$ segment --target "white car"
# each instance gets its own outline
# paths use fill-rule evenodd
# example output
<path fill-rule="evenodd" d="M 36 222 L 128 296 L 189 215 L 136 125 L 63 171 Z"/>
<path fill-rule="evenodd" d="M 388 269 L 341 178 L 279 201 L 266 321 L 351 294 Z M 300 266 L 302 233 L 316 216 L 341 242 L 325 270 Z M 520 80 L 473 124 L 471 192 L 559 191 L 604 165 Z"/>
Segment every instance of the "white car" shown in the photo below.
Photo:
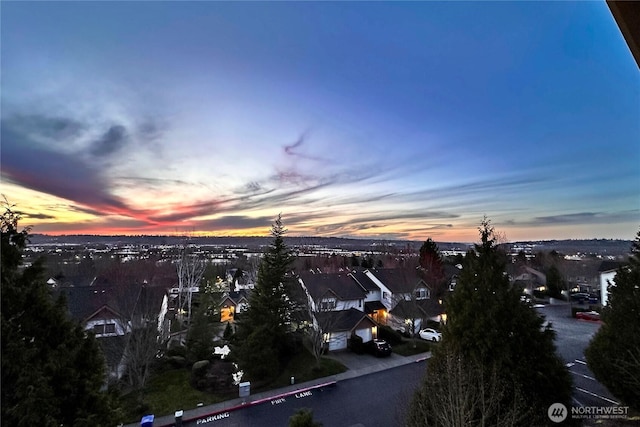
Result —
<path fill-rule="evenodd" d="M 419 335 L 422 339 L 434 342 L 440 342 L 442 339 L 442 334 L 439 332 L 435 330 L 430 328 L 426 328 L 419 331 Z"/>

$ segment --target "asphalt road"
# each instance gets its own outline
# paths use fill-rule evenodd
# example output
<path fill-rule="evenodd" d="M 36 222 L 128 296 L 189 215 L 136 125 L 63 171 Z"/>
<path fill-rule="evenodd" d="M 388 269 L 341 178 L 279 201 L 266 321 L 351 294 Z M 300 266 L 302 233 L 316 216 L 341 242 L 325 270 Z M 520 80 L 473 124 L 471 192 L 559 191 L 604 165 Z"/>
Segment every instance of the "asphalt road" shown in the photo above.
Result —
<path fill-rule="evenodd" d="M 584 351 L 600 326 L 600 322 L 595 322 L 571 318 L 571 309 L 569 305 L 548 305 L 543 308 L 536 308 L 540 313 L 544 315 L 551 324 L 557 335 L 556 340 L 559 355 L 566 363 L 574 383 L 573 405 L 582 407 L 595 406 L 601 407 L 606 406 L 618 405 L 619 403 L 604 386 L 597 381 L 593 373 L 588 369 L 584 355 Z"/>
<path fill-rule="evenodd" d="M 322 422 L 325 426 L 346 427 L 401 426 L 404 414 L 414 392 L 421 380 L 427 364 L 423 361 L 347 380 L 340 381 L 334 386 L 295 394 L 284 398 L 275 399 L 253 406 L 204 418 L 184 424 L 184 426 L 235 426 L 287 427 L 290 416 L 301 408 L 309 408 L 313 410 L 315 420 Z"/>

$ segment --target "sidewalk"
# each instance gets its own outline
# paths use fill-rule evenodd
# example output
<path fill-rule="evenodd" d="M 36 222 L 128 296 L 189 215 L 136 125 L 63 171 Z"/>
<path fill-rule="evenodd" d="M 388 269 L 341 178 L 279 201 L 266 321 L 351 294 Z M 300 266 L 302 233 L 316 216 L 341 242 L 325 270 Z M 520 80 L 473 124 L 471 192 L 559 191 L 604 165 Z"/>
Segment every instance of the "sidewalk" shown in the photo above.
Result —
<path fill-rule="evenodd" d="M 342 373 L 276 389 L 253 394 L 246 398 L 237 398 L 211 405 L 190 409 L 184 409 L 183 421 L 222 414 L 282 397 L 314 389 L 332 386 L 341 381 L 382 371 L 404 365 L 423 361 L 431 357 L 431 352 L 408 356 L 401 356 L 394 353 L 388 358 L 371 359 L 372 363 L 356 369 L 350 369 Z M 173 426 L 175 422 L 174 414 L 160 416 L 155 416 L 153 427 Z M 349 359 L 353 357 L 349 352 L 330 356 L 338 360 L 345 357 L 345 366 L 349 367 Z M 140 422 L 132 424 L 128 424 L 127 427 L 140 427 Z"/>

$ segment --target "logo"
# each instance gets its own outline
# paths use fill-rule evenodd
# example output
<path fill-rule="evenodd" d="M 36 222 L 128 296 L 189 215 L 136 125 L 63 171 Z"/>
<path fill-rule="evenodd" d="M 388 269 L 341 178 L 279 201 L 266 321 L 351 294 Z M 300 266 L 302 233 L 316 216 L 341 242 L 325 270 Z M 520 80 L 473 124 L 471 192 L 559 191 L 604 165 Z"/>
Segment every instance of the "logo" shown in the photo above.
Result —
<path fill-rule="evenodd" d="M 551 421 L 555 423 L 559 423 L 565 420 L 568 415 L 568 411 L 565 405 L 561 403 L 553 403 L 548 409 L 548 416 Z"/>

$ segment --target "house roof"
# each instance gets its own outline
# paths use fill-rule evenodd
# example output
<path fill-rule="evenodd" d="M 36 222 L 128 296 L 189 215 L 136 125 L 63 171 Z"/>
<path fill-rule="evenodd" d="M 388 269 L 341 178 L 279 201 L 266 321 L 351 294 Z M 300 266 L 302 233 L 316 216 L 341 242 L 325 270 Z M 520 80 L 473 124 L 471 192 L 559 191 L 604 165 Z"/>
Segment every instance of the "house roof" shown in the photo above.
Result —
<path fill-rule="evenodd" d="M 221 300 L 220 305 L 224 305 L 227 300 L 231 302 L 232 304 L 236 305 L 243 300 L 248 301 L 249 298 L 246 290 L 240 290 L 238 291 L 226 292 Z"/>
<path fill-rule="evenodd" d="M 399 268 L 395 269 L 384 269 L 368 270 L 394 294 L 410 293 L 414 291 L 421 281 L 426 287 L 430 287 L 425 282 L 418 277 L 416 271 L 410 269 Z"/>
<path fill-rule="evenodd" d="M 324 297 L 328 292 L 332 292 L 339 300 L 353 300 L 362 299 L 366 296 L 366 292 L 349 274 L 341 273 L 319 273 L 315 274 L 309 273 L 301 273 L 300 277 L 312 298 L 316 301 Z"/>
<path fill-rule="evenodd" d="M 166 290 L 164 287 L 155 287 L 142 284 L 132 284 L 128 286 L 94 286 L 72 287 L 60 287 L 53 290 L 54 299 L 64 294 L 69 314 L 72 318 L 80 322 L 84 321 L 104 307 L 108 307 L 116 313 L 120 313 L 127 317 L 131 314 L 139 314 L 158 313 Z"/>
<path fill-rule="evenodd" d="M 622 263 L 615 261 L 604 260 L 600 265 L 598 269 L 598 273 L 613 271 L 618 269 L 622 264 Z"/>
<path fill-rule="evenodd" d="M 370 314 L 377 310 L 386 310 L 386 306 L 379 301 L 373 301 L 369 302 L 365 302 L 365 313 Z"/>
<path fill-rule="evenodd" d="M 446 264 L 443 264 L 443 268 L 446 280 L 449 280 L 456 276 L 460 275 L 462 271 L 463 270 L 453 265 L 444 263 Z"/>
<path fill-rule="evenodd" d="M 316 314 L 318 321 L 321 325 L 326 325 L 326 329 L 325 332 L 333 332 L 352 331 L 356 329 L 360 329 L 359 326 L 368 327 L 378 326 L 377 324 L 365 314 L 365 313 L 354 308 L 350 308 L 349 310 L 321 312 Z"/>
<path fill-rule="evenodd" d="M 414 317 L 412 318 L 434 317 L 444 313 L 444 308 L 436 299 L 425 299 L 423 300 L 415 300 L 411 301 L 403 300 L 399 301 L 397 305 L 391 310 L 391 314 L 401 317 L 407 318 Z"/>
<path fill-rule="evenodd" d="M 372 281 L 370 277 L 365 274 L 363 270 L 356 270 L 350 273 L 350 274 L 357 283 L 363 288 L 367 291 L 371 292 L 380 290 L 378 286 Z"/>

